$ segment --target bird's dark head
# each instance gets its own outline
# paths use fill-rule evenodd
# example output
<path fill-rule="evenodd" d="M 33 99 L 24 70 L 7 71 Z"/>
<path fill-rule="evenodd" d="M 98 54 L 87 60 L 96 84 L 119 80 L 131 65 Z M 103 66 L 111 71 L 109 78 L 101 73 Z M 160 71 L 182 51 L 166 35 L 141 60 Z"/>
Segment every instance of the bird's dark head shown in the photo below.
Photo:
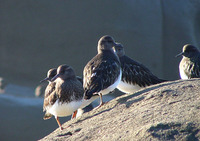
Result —
<path fill-rule="evenodd" d="M 57 73 L 51 80 L 53 81 L 57 79 L 58 77 L 62 79 L 63 80 L 70 79 L 71 78 L 75 78 L 75 73 L 72 67 L 64 64 L 65 65 L 60 65 L 57 69 Z"/>
<path fill-rule="evenodd" d="M 113 48 L 116 53 L 118 56 L 119 57 L 121 57 L 125 55 L 125 53 L 123 45 L 120 43 L 116 43 L 115 47 Z"/>
<path fill-rule="evenodd" d="M 116 44 L 114 38 L 108 35 L 104 35 L 106 36 L 101 37 L 99 41 L 98 42 L 98 53 L 102 52 L 102 50 L 112 50 L 112 49 Z"/>
<path fill-rule="evenodd" d="M 41 83 L 45 81 L 51 81 L 51 80 L 57 73 L 57 69 L 55 68 L 50 69 L 47 73 L 47 77 L 39 82 L 41 82 Z"/>
<path fill-rule="evenodd" d="M 183 46 L 182 52 L 177 55 L 176 57 L 181 56 L 182 55 L 186 57 L 191 58 L 199 54 L 199 50 L 194 46 L 190 44 L 187 44 Z"/>
<path fill-rule="evenodd" d="M 47 74 L 47 76 L 50 80 L 51 79 L 57 74 L 57 69 L 55 68 L 51 69 L 50 69 Z"/>

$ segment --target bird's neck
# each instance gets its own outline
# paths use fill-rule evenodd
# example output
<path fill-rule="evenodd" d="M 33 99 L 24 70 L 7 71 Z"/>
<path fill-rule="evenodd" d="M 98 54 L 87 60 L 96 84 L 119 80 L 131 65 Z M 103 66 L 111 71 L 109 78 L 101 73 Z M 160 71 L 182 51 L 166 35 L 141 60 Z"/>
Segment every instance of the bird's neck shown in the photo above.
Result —
<path fill-rule="evenodd" d="M 200 56 L 196 55 L 192 56 L 188 56 L 190 57 L 183 56 L 184 61 L 185 60 L 188 60 L 189 62 L 189 60 L 193 62 L 193 61 L 198 60 L 200 60 Z"/>
<path fill-rule="evenodd" d="M 110 52 L 115 54 L 112 48 L 110 49 L 103 47 L 98 47 L 98 54 L 105 52 Z"/>

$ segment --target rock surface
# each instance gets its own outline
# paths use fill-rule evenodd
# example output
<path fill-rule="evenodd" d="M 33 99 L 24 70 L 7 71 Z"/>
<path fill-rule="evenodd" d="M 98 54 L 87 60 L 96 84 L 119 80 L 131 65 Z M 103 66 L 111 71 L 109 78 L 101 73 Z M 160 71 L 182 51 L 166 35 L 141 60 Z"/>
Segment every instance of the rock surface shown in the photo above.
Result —
<path fill-rule="evenodd" d="M 83 114 L 83 116 L 77 119 L 69 121 L 64 124 L 65 129 L 62 132 L 58 129 L 54 131 L 50 134 L 42 139 L 40 141 L 71 140 L 146 140 L 153 140 L 157 141 L 164 140 L 182 140 L 195 141 L 200 139 L 200 79 L 193 79 L 191 80 L 180 80 L 168 82 L 157 85 L 155 85 L 139 91 L 133 94 L 126 94 L 112 100 L 97 110 L 93 110 L 90 112 Z"/>

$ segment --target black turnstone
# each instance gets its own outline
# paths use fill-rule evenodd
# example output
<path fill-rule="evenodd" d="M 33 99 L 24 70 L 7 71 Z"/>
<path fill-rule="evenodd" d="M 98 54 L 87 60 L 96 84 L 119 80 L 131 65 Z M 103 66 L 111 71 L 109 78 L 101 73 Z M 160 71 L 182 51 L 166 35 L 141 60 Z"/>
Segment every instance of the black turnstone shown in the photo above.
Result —
<path fill-rule="evenodd" d="M 58 117 L 63 117 L 68 116 L 72 114 L 81 106 L 83 98 L 83 93 L 84 93 L 82 85 L 80 81 L 78 80 L 77 79 L 74 71 L 72 68 L 72 67 L 65 65 L 60 65 L 57 69 L 57 74 L 51 80 L 55 82 L 55 90 L 48 96 L 44 102 L 44 107 L 47 112 L 55 116 L 55 118 L 61 130 L 63 129 L 60 122 Z"/>
<path fill-rule="evenodd" d="M 198 49 L 194 46 L 189 44 L 185 44 L 187 45 L 184 45 L 181 53 L 176 56 L 177 57 L 182 55 L 183 57 L 179 65 L 179 71 L 181 79 L 187 79 L 196 78 L 200 78 L 200 53 Z"/>
<path fill-rule="evenodd" d="M 46 103 L 46 99 L 48 103 L 48 98 L 50 94 L 54 91 L 55 91 L 55 85 L 56 83 L 51 81 L 51 80 L 57 73 L 57 69 L 55 68 L 53 68 L 51 69 L 47 72 L 47 77 L 39 82 L 41 82 L 41 83 L 45 81 L 48 81 L 49 83 L 46 88 L 45 90 L 44 97 L 44 103 Z M 52 114 L 51 114 L 47 111 L 46 110 L 45 105 L 43 105 L 43 111 L 46 111 L 46 112 L 43 118 L 44 120 L 49 119 L 52 117 Z"/>
<path fill-rule="evenodd" d="M 55 68 L 50 69 L 47 73 L 47 77 L 40 81 L 40 83 L 45 82 L 43 81 L 48 81 L 49 83 L 53 82 L 51 80 L 57 73 L 57 69 Z"/>
<path fill-rule="evenodd" d="M 125 55 L 125 53 L 123 45 L 119 43 L 117 43 L 114 49 L 114 50 L 117 54 L 119 58 L 121 63 L 122 73 L 122 77 L 120 82 L 116 89 L 118 89 L 123 92 L 126 93 L 133 93 L 138 90 L 147 86 L 159 83 L 166 81 L 166 80 L 159 79 L 159 78 L 152 74 L 152 72 L 146 67 L 142 64 L 138 62 L 137 62 Z"/>
<path fill-rule="evenodd" d="M 85 67 L 83 73 L 83 81 L 84 95 L 84 99 L 91 99 L 93 96 L 98 95 L 100 96 L 100 104 L 98 107 L 102 106 L 104 104 L 102 98 L 102 96 L 111 92 L 116 88 L 120 81 L 121 77 L 121 73 L 120 62 L 118 57 L 115 53 L 113 49 L 112 49 L 115 45 L 116 44 L 113 38 L 113 37 L 107 35 L 102 37 L 99 39 L 98 44 L 97 50 L 98 48 L 98 54 L 89 61 Z"/>

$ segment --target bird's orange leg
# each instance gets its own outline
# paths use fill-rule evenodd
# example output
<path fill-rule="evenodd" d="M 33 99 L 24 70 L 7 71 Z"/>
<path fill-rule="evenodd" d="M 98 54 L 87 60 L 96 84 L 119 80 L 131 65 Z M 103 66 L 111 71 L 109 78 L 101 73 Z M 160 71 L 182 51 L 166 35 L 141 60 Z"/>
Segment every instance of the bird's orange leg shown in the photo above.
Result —
<path fill-rule="evenodd" d="M 60 128 L 60 130 L 63 130 L 64 129 L 61 124 L 58 117 L 56 116 L 55 118 Z"/>
<path fill-rule="evenodd" d="M 70 119 L 76 118 L 77 113 L 77 109 L 76 111 L 74 111 L 73 115 L 72 113 L 72 118 Z"/>

